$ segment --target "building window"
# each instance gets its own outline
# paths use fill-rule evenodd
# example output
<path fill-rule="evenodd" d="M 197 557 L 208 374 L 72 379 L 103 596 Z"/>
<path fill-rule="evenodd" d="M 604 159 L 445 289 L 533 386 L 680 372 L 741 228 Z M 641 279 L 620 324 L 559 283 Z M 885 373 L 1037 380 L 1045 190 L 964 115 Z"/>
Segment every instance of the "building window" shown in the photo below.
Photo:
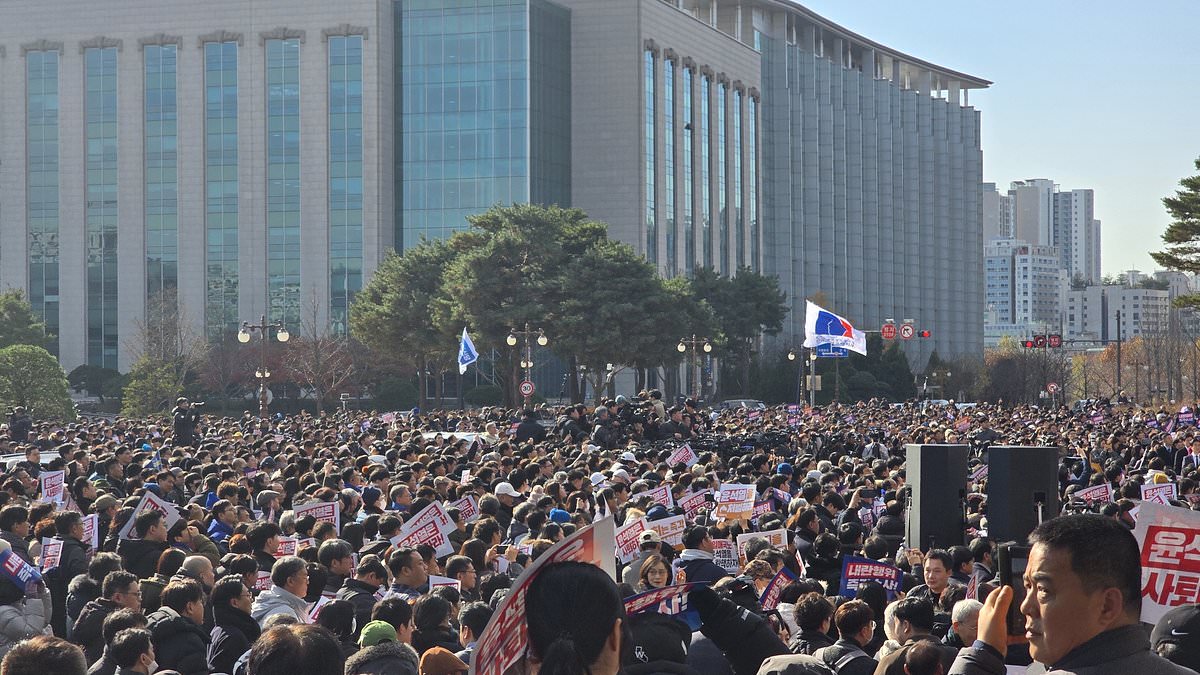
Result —
<path fill-rule="evenodd" d="M 206 242 L 206 334 L 210 340 L 219 340 L 238 327 L 238 221 L 239 217 L 238 140 L 238 90 L 237 73 L 238 47 L 235 42 L 205 43 L 205 85 Z"/>
<path fill-rule="evenodd" d="M 712 104 L 711 97 L 711 79 L 706 75 L 701 77 L 700 102 L 700 127 L 701 205 L 701 232 L 703 244 L 703 265 L 710 268 L 714 266 L 711 220 L 712 212 L 712 187 L 710 179 L 711 163 L 711 149 L 710 120 Z"/>
<path fill-rule="evenodd" d="M 274 39 L 266 41 L 267 166 L 267 286 L 269 319 L 297 329 L 300 320 L 300 257 L 301 235 L 300 164 L 300 116 L 299 39 Z"/>
<path fill-rule="evenodd" d="M 86 286 L 87 364 L 116 370 L 118 363 L 117 276 L 118 185 L 117 173 L 118 134 L 117 77 L 117 49 L 112 47 L 86 49 L 84 54 L 85 92 L 85 209 L 87 281 Z"/>
<path fill-rule="evenodd" d="M 760 242 L 758 228 L 758 198 L 757 191 L 758 187 L 757 152 L 758 148 L 757 121 L 758 101 L 752 97 L 748 99 L 747 122 L 748 153 L 747 158 L 748 167 L 747 174 L 748 215 L 751 256 L 750 267 L 757 272 L 760 262 Z"/>
<path fill-rule="evenodd" d="M 682 95 L 684 128 L 685 132 L 682 161 L 684 174 L 683 181 L 684 194 L 683 199 L 684 206 L 683 211 L 684 262 L 686 274 L 690 277 L 693 273 L 696 260 L 695 251 L 694 216 L 694 167 L 695 119 L 693 113 L 693 88 L 694 74 L 691 68 L 683 68 L 683 88 Z"/>
<path fill-rule="evenodd" d="M 743 185 L 742 136 L 743 126 L 742 101 L 743 97 L 741 92 L 735 89 L 733 97 L 733 119 L 732 123 L 733 145 L 732 151 L 733 167 L 733 215 L 735 223 L 736 257 L 735 268 L 747 265 L 746 254 L 746 239 L 742 189 Z"/>
<path fill-rule="evenodd" d="M 645 169 L 645 256 L 650 263 L 657 263 L 657 237 L 655 203 L 655 88 L 656 80 L 654 51 L 644 50 L 644 89 Z"/>
<path fill-rule="evenodd" d="M 720 249 L 719 260 L 726 274 L 733 274 L 733 251 L 730 245 L 728 228 L 727 195 L 728 188 L 727 177 L 727 133 L 726 122 L 727 118 L 728 84 L 720 83 L 717 89 L 717 150 L 716 154 L 717 170 L 717 216 L 719 220 L 719 232 Z"/>
<path fill-rule="evenodd" d="M 27 228 L 29 240 L 29 299 L 34 313 L 45 323 L 47 332 L 54 337 L 49 350 L 58 355 L 59 315 L 59 102 L 59 51 L 29 51 L 26 56 L 26 173 Z"/>
<path fill-rule="evenodd" d="M 664 127 L 664 204 L 666 219 L 666 263 L 668 276 L 674 276 L 677 272 L 677 262 L 676 245 L 677 236 L 675 175 L 675 100 L 674 96 L 675 76 L 675 62 L 670 59 L 664 59 L 664 109 L 663 113 Z"/>
<path fill-rule="evenodd" d="M 363 149 L 362 80 L 363 36 L 331 37 L 329 43 L 329 187 L 331 327 L 336 334 L 343 334 L 347 331 L 349 309 L 355 293 L 361 289 L 363 280 Z"/>
<path fill-rule="evenodd" d="M 178 258 L 177 237 L 178 214 L 177 149 L 177 45 L 148 45 L 144 47 L 145 113 L 144 127 L 145 202 L 147 304 L 149 320 L 164 320 L 178 307 L 176 294 Z"/>

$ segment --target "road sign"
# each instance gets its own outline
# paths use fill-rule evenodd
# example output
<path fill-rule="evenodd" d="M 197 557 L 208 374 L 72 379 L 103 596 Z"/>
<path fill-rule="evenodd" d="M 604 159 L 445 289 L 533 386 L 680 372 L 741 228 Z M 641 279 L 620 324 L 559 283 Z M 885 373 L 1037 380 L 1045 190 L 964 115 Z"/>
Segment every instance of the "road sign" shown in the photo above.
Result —
<path fill-rule="evenodd" d="M 914 337 L 915 331 L 914 327 L 910 324 L 903 324 L 899 330 L 900 337 L 905 340 L 910 339 Z"/>
<path fill-rule="evenodd" d="M 895 324 L 889 323 L 881 325 L 881 336 L 883 339 L 890 340 L 895 339 L 897 335 L 897 329 Z"/>
<path fill-rule="evenodd" d="M 1047 346 L 1050 348 L 1060 348 L 1063 346 L 1063 342 L 1061 334 L 1051 334 L 1047 336 Z"/>
<path fill-rule="evenodd" d="M 1051 382 L 1047 384 L 1046 390 L 1051 394 L 1056 394 L 1059 390 L 1059 386 L 1056 382 Z"/>
<path fill-rule="evenodd" d="M 848 349 L 838 347 L 828 344 L 818 344 L 814 351 L 814 355 L 819 358 L 848 358 Z"/>
<path fill-rule="evenodd" d="M 533 382 L 527 380 L 521 382 L 519 386 L 519 391 L 522 396 L 528 397 L 533 395 L 535 391 L 535 387 Z"/>

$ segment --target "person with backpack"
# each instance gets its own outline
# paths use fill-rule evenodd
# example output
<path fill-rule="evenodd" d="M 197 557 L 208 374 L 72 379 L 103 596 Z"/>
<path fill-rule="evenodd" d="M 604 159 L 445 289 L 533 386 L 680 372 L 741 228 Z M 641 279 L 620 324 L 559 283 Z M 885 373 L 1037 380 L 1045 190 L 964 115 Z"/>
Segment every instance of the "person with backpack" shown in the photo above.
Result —
<path fill-rule="evenodd" d="M 875 624 L 873 610 L 862 600 L 851 600 L 838 607 L 833 618 L 840 638 L 832 645 L 818 650 L 813 654 L 838 675 L 871 675 L 879 664 L 863 649 L 873 640 Z"/>

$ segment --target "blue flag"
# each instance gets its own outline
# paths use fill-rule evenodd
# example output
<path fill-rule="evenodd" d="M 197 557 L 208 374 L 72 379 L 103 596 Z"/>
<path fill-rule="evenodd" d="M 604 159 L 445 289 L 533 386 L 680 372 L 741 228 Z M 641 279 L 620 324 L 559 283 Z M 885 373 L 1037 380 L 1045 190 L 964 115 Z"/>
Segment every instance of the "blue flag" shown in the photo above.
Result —
<path fill-rule="evenodd" d="M 465 373 L 469 365 L 477 361 L 478 355 L 472 341 L 467 332 L 464 326 L 459 349 L 458 360 L 460 375 Z"/>

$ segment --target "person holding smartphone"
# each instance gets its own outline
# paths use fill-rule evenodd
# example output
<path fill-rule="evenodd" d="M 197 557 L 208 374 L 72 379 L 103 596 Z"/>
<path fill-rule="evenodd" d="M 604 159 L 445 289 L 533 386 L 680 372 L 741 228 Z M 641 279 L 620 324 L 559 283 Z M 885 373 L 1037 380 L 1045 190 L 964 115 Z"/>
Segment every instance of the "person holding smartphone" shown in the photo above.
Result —
<path fill-rule="evenodd" d="M 1083 673 L 1090 675 L 1183 675 L 1195 672 L 1173 663 L 1151 651 L 1148 637 L 1139 625 L 1141 609 L 1141 576 L 1139 548 L 1133 534 L 1118 522 L 1092 513 L 1057 517 L 1038 526 L 1028 538 L 1032 546 L 1021 583 L 1027 593 L 1018 608 L 1024 619 L 1024 636 L 1029 642 L 1031 658 L 1044 665 L 1048 675 Z M 949 671 L 950 675 L 1004 675 L 1009 634 L 1007 617 L 1015 595 L 1012 586 L 1002 586 L 990 593 L 980 613 L 978 640 L 960 652 Z"/>

